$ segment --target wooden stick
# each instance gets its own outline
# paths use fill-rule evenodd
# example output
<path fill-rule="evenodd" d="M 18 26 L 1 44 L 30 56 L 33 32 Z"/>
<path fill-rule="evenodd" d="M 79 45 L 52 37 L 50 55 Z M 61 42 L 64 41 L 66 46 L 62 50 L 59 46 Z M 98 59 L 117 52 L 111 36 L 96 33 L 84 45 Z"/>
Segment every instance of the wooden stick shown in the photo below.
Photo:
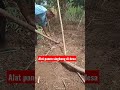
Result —
<path fill-rule="evenodd" d="M 65 88 L 65 90 L 68 90 L 66 88 L 67 86 L 64 80 L 62 78 L 62 82 Z"/>
<path fill-rule="evenodd" d="M 53 46 L 52 46 L 45 55 L 46 56 L 55 48 L 57 47 Z"/>
<path fill-rule="evenodd" d="M 24 69 L 26 70 L 30 69 L 28 68 L 36 61 L 34 61 L 30 62 L 30 64 Z"/>
<path fill-rule="evenodd" d="M 84 79 L 81 75 L 81 74 L 77 72 L 78 75 L 81 79 L 83 84 L 85 84 L 85 80 Z"/>
<path fill-rule="evenodd" d="M 65 64 L 76 70 L 76 71 L 81 73 L 84 74 L 85 74 L 85 69 L 82 68 L 77 66 L 77 65 L 74 64 L 69 62 L 63 62 L 63 64 Z"/>
<path fill-rule="evenodd" d="M 47 36 L 36 30 L 35 29 L 34 27 L 23 21 L 18 19 L 18 18 L 15 17 L 10 14 L 4 10 L 0 8 L 0 14 L 1 14 L 7 18 L 11 19 L 12 20 L 16 23 L 28 29 L 33 32 L 37 32 L 36 33 L 41 35 L 55 43 L 57 44 L 60 43 L 56 41 Z"/>
<path fill-rule="evenodd" d="M 43 34 L 37 30 L 35 30 L 36 33 L 41 35 L 45 37 L 53 42 L 57 44 L 58 44 L 60 43 L 56 41 L 47 36 Z"/>
<path fill-rule="evenodd" d="M 57 0 L 58 8 L 60 21 L 62 34 L 63 41 L 64 49 L 64 53 L 66 56 L 66 48 L 65 41 L 64 32 L 62 19 L 61 14 L 60 7 L 59 0 Z"/>
<path fill-rule="evenodd" d="M 40 81 L 40 77 L 39 75 L 37 82 L 38 84 Z"/>

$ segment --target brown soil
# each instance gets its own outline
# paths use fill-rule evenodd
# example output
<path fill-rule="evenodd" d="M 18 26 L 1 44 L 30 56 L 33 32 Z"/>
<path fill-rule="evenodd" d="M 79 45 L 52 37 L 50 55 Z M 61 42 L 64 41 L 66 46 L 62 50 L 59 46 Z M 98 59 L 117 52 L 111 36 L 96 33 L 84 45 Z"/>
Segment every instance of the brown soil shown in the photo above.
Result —
<path fill-rule="evenodd" d="M 120 34 L 120 27 L 119 22 L 120 24 L 119 18 L 120 12 L 119 7 L 120 9 L 120 3 L 116 0 L 117 1 L 109 0 L 103 0 L 106 2 L 103 2 L 100 0 L 101 2 L 99 5 L 97 5 L 96 4 L 97 8 L 92 8 L 90 9 L 89 7 L 95 6 L 95 4 L 92 3 L 94 3 L 98 4 L 99 3 L 95 0 L 89 0 L 91 5 L 90 6 L 86 5 L 86 30 L 85 28 L 86 38 L 86 54 L 85 52 L 86 58 L 85 62 L 86 60 L 85 66 L 86 64 L 86 70 L 89 69 L 91 70 L 94 69 L 100 70 L 100 83 L 98 86 L 97 84 L 93 85 L 86 85 L 86 89 L 91 88 L 91 90 L 120 90 L 120 76 L 119 78 L 120 72 Z"/>
<path fill-rule="evenodd" d="M 34 53 L 35 49 L 34 44 L 34 33 L 32 32 L 28 32 L 30 31 L 23 28 L 22 31 L 15 32 L 17 31 L 13 29 L 15 28 L 8 30 L 6 33 L 6 44 L 4 48 L 0 49 L 0 70 L 1 68 L 0 73 L 0 90 L 19 90 L 27 88 L 27 89 L 32 90 L 35 88 L 30 84 L 9 84 L 5 81 L 7 80 L 6 76 L 7 70 L 25 70 L 29 64 L 30 62 L 34 60 Z M 34 68 L 34 65 L 31 65 L 29 69 L 32 70 L 30 69 Z"/>
<path fill-rule="evenodd" d="M 85 86 L 82 82 L 81 84 L 81 80 L 78 75 L 74 72 L 68 70 L 59 63 L 44 63 L 36 62 L 36 69 L 35 67 L 36 73 L 36 81 L 40 80 L 36 84 L 36 90 L 84 90 L 85 88 Z M 67 55 L 76 55 L 77 57 L 77 62 L 75 64 L 79 66 L 84 68 L 85 66 L 85 58 L 84 53 L 85 55 L 84 46 L 85 46 L 84 27 L 82 26 L 77 29 L 78 24 L 65 24 L 64 28 L 65 36 L 66 45 L 67 51 Z M 36 60 L 38 55 L 63 55 L 63 47 L 62 43 L 59 45 L 55 45 L 55 44 L 49 41 L 44 38 L 40 40 L 38 40 L 38 44 L 36 48 Z M 59 41 L 62 41 L 62 36 L 60 28 L 60 26 L 56 25 L 52 26 L 51 27 L 52 30 L 50 30 L 52 38 Z M 47 54 L 48 52 L 54 45 L 54 48 Z M 60 46 L 62 47 L 62 49 L 59 47 Z"/>
<path fill-rule="evenodd" d="M 0 53 L 0 78 L 0 90 L 10 90 L 19 90 L 23 89 L 24 90 L 26 87 L 26 90 L 33 90 L 34 88 L 35 87 L 31 84 L 10 84 L 6 83 L 6 71 L 9 70 L 17 70 L 15 69 L 21 70 L 25 70 L 29 64 L 33 61 L 34 61 L 34 53 L 35 55 L 34 48 L 35 50 L 34 45 L 34 33 L 30 32 L 28 31 L 30 30 L 23 29 L 20 31 L 16 32 L 16 31 L 17 30 L 11 29 L 6 32 L 6 46 Z M 36 84 L 35 89 L 38 90 L 84 90 L 85 88 L 85 86 L 82 82 L 77 73 L 68 70 L 59 63 L 41 63 L 37 62 L 35 63 L 36 79 Z M 78 24 L 65 24 L 64 28 L 65 30 L 65 37 L 66 41 L 67 55 L 76 55 L 77 57 L 77 61 L 75 64 L 81 67 L 85 68 L 85 58 L 84 54 L 85 54 L 84 46 L 85 46 L 84 28 L 82 25 L 78 30 L 77 28 Z M 63 48 L 62 42 L 59 46 L 58 45 L 56 46 L 55 44 L 44 38 L 38 40 L 38 44 L 36 47 L 36 56 L 40 55 L 44 55 L 48 52 L 51 47 L 55 46 L 55 48 L 47 55 L 63 55 L 62 49 L 58 47 L 61 46 Z M 51 33 L 52 38 L 56 40 L 62 41 L 62 37 L 60 27 L 58 23 L 57 25 L 50 26 L 52 30 L 50 31 Z M 34 63 L 29 68 L 31 71 L 33 67 L 34 69 Z M 39 83 L 37 82 L 39 77 L 40 77 Z M 7 52 L 3 50 L 7 50 L 9 52 Z"/>

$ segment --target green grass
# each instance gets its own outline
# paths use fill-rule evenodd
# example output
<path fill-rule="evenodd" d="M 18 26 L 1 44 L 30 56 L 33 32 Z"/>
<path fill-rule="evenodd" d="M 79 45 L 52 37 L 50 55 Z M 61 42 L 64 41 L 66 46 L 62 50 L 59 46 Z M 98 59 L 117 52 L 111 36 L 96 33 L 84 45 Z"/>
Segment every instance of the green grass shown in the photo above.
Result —
<path fill-rule="evenodd" d="M 39 35 L 37 35 L 37 40 L 43 39 L 43 36 Z M 42 26 L 41 28 L 38 24 L 37 27 L 39 28 L 38 31 L 42 33 Z"/>
<path fill-rule="evenodd" d="M 84 12 L 84 10 L 80 7 L 69 7 L 65 14 L 64 20 L 68 21 L 72 21 L 77 22 L 78 21 L 79 23 L 80 18 L 81 18 Z"/>

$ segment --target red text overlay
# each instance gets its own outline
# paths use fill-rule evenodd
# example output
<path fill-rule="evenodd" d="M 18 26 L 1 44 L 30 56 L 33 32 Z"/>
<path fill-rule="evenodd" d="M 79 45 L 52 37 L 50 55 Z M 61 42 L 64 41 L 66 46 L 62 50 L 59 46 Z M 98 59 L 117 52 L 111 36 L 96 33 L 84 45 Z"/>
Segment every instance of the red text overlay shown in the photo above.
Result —
<path fill-rule="evenodd" d="M 94 83 L 99 84 L 100 80 L 99 82 L 99 70 L 86 70 L 85 73 L 85 83 Z"/>
<path fill-rule="evenodd" d="M 76 61 L 76 56 L 38 56 L 38 61 L 41 62 L 76 62 L 77 60 Z"/>
<path fill-rule="evenodd" d="M 8 70 L 7 73 L 7 83 L 35 83 L 35 70 Z"/>

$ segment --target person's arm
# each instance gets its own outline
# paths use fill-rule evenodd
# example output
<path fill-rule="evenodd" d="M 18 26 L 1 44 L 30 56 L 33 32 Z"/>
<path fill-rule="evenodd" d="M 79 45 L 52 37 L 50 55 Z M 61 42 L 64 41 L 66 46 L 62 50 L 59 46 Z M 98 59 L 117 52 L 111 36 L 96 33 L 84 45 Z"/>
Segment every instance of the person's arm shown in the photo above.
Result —
<path fill-rule="evenodd" d="M 41 18 L 41 25 L 43 29 L 43 30 L 48 37 L 47 30 L 47 21 L 46 12 L 42 14 L 40 18 Z"/>
<path fill-rule="evenodd" d="M 46 35 L 48 36 L 47 32 L 47 28 L 48 27 L 44 26 L 42 27 L 45 34 Z"/>

